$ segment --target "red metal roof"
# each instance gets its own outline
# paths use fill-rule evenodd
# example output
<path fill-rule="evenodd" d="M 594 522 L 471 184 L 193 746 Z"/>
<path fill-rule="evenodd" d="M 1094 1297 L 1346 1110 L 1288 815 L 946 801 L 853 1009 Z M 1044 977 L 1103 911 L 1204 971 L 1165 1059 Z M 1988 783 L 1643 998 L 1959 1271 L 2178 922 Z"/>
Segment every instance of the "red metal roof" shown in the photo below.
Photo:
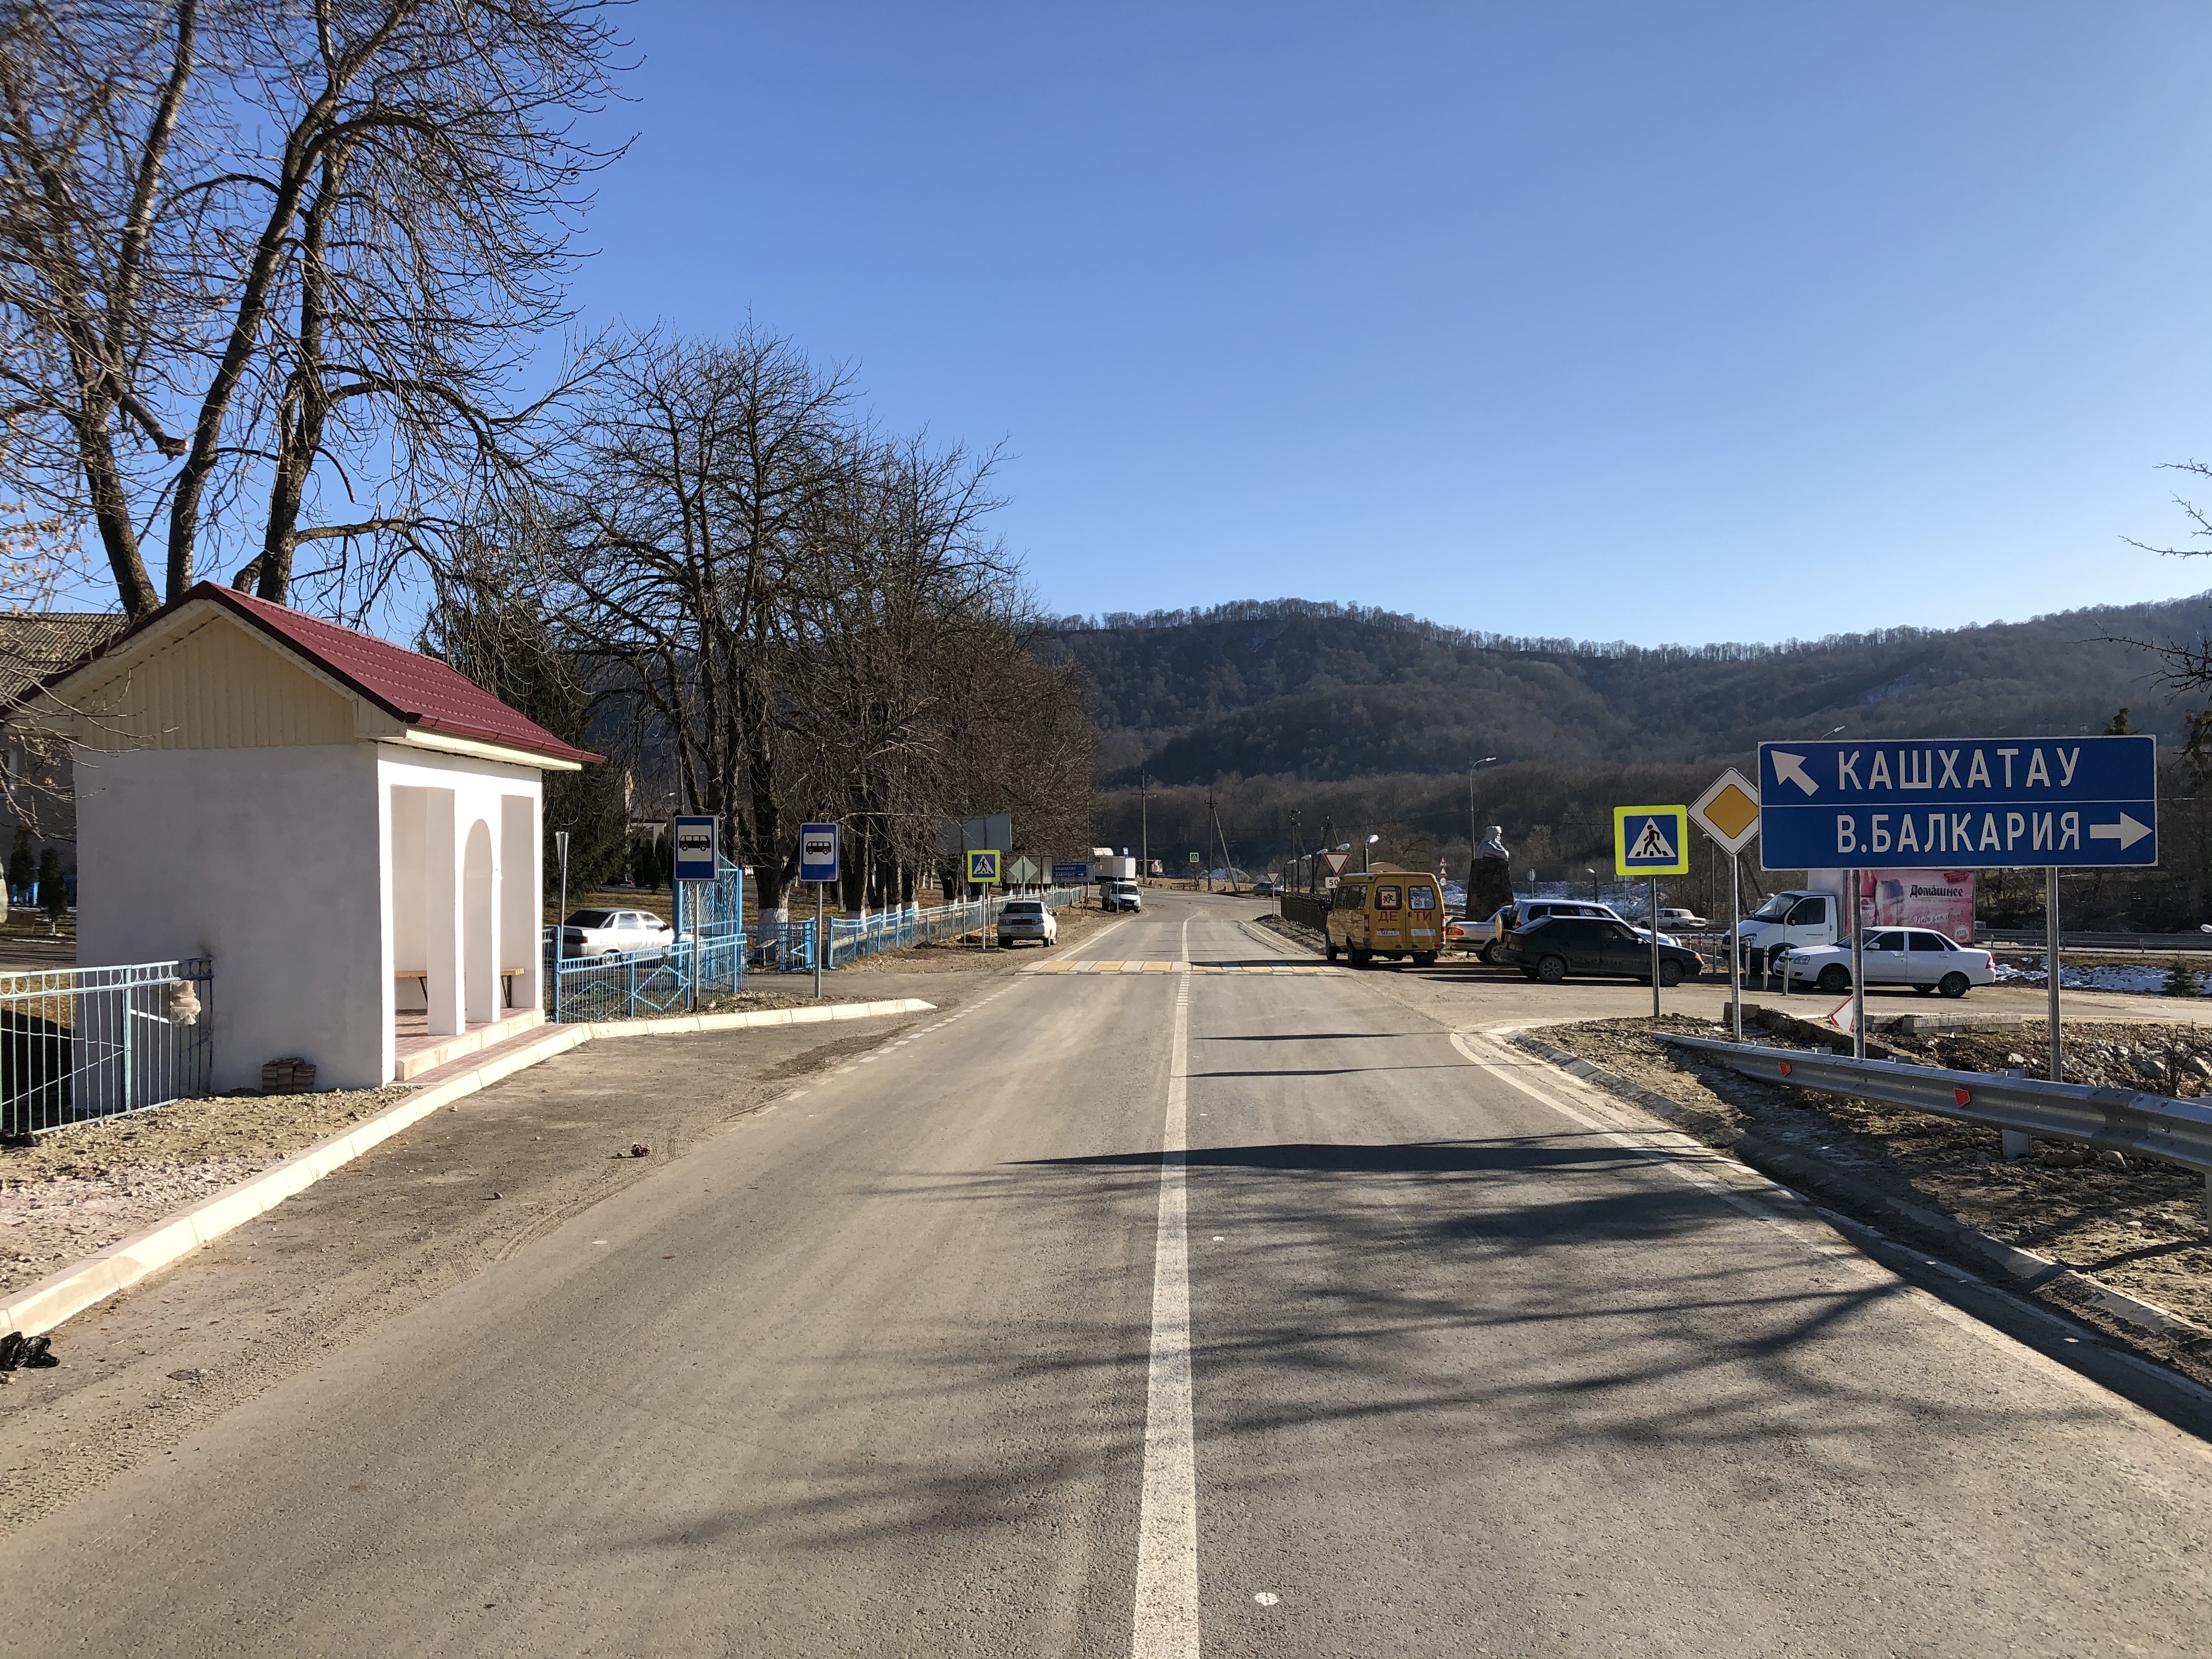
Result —
<path fill-rule="evenodd" d="M 204 599 L 219 604 L 396 718 L 425 731 L 472 739 L 564 761 L 595 763 L 605 757 L 567 744 L 441 661 L 215 583 L 202 582 L 188 591 L 185 602 Z"/>

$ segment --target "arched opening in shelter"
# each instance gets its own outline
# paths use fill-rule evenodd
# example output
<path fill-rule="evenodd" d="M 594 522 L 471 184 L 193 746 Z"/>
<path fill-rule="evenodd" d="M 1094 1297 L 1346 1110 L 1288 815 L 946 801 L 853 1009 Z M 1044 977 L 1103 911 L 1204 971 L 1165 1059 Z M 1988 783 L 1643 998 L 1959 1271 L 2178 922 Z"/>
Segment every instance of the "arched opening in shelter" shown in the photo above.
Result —
<path fill-rule="evenodd" d="M 466 1021 L 471 1025 L 486 1024 L 499 1019 L 501 1009 L 495 872 L 489 829 L 480 817 L 471 823 L 467 833 L 463 860 L 462 905 L 464 978 Z"/>

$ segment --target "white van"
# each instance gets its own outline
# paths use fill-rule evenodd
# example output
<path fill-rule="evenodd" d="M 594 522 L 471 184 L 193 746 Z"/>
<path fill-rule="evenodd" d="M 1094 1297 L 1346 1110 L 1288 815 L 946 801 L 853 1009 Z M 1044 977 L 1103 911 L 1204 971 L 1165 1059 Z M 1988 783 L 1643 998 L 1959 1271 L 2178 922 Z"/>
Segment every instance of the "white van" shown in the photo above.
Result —
<path fill-rule="evenodd" d="M 1773 953 L 1785 948 L 1817 948 L 1835 945 L 1843 936 L 1840 926 L 1842 896 L 1835 891 L 1795 890 L 1773 895 L 1738 927 L 1739 948 L 1751 952 L 1753 961 L 1761 964 Z"/>

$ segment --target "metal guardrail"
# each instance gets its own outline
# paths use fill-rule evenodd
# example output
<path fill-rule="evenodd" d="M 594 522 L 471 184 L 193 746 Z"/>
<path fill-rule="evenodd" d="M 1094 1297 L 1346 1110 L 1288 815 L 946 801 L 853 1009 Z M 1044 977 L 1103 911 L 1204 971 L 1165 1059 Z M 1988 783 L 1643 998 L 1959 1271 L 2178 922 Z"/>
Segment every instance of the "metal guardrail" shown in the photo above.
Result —
<path fill-rule="evenodd" d="M 1711 1057 L 1741 1074 L 1770 1082 L 1900 1106 L 1954 1120 L 1989 1125 L 2018 1135 L 2087 1143 L 2095 1148 L 2164 1159 L 2196 1170 L 2207 1178 L 2207 1218 L 2212 1218 L 2212 1106 L 2134 1091 L 1842 1056 L 1814 1051 L 1778 1048 L 1662 1033 L 1662 1042 Z"/>
<path fill-rule="evenodd" d="M 0 1133 L 20 1137 L 69 1124 L 137 1112 L 210 1093 L 212 1071 L 212 960 L 198 957 L 160 963 L 0 975 Z"/>
<path fill-rule="evenodd" d="M 2201 933 L 2167 934 L 2096 932 L 2062 932 L 2060 944 L 2061 952 L 2075 950 L 2147 953 L 2212 952 L 2212 935 Z M 2041 928 L 2032 930 L 1980 928 L 1977 943 L 2025 945 L 2041 951 L 2046 940 Z"/>

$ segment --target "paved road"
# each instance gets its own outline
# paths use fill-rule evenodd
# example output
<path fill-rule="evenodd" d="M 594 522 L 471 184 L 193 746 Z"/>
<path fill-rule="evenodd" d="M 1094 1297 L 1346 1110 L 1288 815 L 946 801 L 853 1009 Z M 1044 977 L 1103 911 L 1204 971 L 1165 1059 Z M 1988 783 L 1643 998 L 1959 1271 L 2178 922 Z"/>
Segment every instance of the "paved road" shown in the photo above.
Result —
<path fill-rule="evenodd" d="M 365 1655 L 2194 1655 L 2212 1644 L 2212 1465 L 2199 1443 L 1887 1275 L 1715 1157 L 1635 1127 L 1479 1035 L 1455 1035 L 1352 975 L 1203 971 L 1270 957 L 1223 906 L 1164 897 L 1078 953 L 1164 969 L 1021 975 L 708 1141 L 381 1332 L 355 1342 L 0 1548 L 0 1651 Z"/>

